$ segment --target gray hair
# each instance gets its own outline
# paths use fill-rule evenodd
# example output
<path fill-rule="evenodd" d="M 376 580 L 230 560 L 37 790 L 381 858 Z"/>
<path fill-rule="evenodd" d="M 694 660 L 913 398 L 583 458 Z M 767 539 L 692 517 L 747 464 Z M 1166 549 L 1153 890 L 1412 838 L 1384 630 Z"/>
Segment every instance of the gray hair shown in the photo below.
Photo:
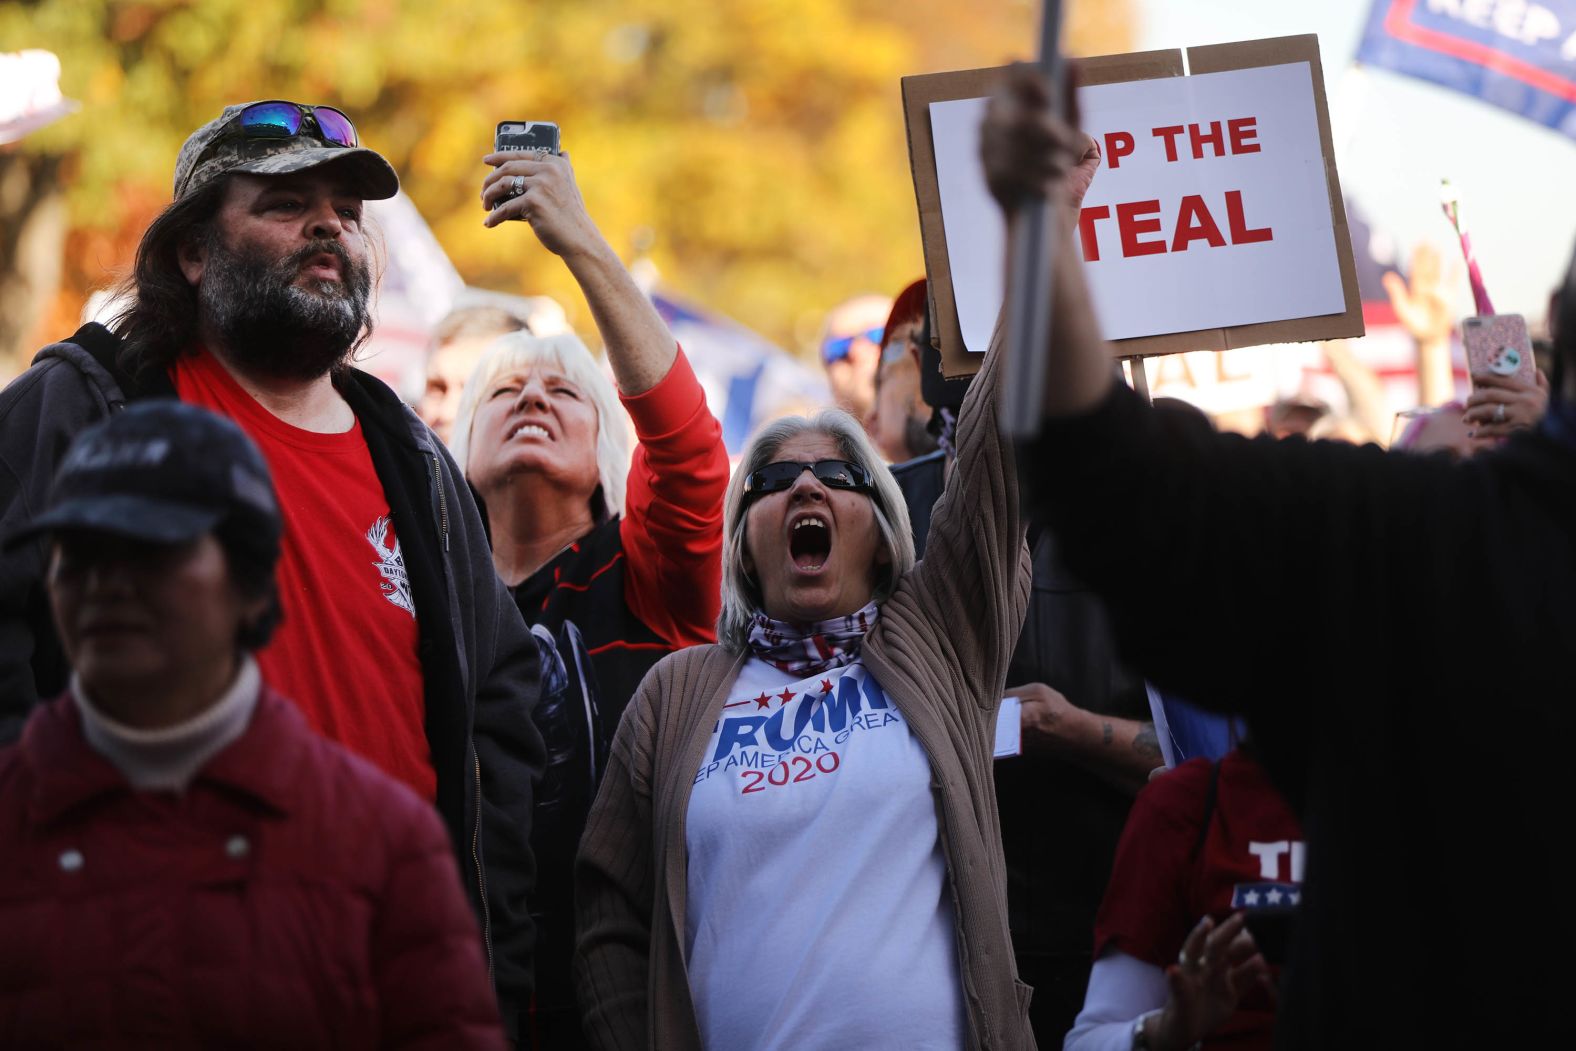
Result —
<path fill-rule="evenodd" d="M 722 591 L 717 635 L 720 645 L 736 654 L 746 653 L 751 619 L 764 602 L 760 589 L 746 569 L 747 536 L 744 482 L 751 473 L 774 461 L 783 444 L 804 433 L 824 434 L 836 443 L 843 458 L 865 469 L 872 478 L 873 492 L 869 494 L 880 535 L 891 560 L 877 581 L 873 597 L 879 604 L 891 596 L 898 581 L 914 567 L 916 559 L 908 510 L 900 486 L 863 429 L 847 411 L 827 408 L 811 417 L 791 416 L 773 421 L 759 430 L 744 452 L 730 481 L 725 498 Z"/>

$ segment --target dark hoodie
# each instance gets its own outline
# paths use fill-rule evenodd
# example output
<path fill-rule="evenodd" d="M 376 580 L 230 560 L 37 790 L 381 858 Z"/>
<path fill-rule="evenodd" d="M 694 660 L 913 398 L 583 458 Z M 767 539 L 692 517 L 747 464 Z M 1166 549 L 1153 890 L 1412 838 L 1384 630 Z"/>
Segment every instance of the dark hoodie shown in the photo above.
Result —
<path fill-rule="evenodd" d="M 1052 422 L 1019 462 L 1037 465 L 1026 481 L 1034 514 L 1057 531 L 1069 567 L 1105 597 L 1123 654 L 1160 688 L 1246 715 L 1266 765 L 1303 817 L 1309 846 L 1303 912 L 1282 1001 L 1280 1047 L 1525 1046 L 1563 1020 L 1573 966 L 1563 955 L 1576 932 L 1576 911 L 1566 878 L 1570 747 L 1576 736 L 1571 657 L 1576 621 L 1576 450 L 1539 430 L 1465 463 L 1326 442 L 1283 442 L 1162 429 L 1153 410 L 1119 386 L 1089 415 Z"/>

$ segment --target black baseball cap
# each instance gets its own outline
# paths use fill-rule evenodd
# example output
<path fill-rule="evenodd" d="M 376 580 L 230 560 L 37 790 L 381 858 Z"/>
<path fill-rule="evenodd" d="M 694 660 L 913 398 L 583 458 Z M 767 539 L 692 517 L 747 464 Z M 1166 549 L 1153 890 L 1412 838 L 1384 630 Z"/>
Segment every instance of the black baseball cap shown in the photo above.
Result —
<path fill-rule="evenodd" d="M 268 467 L 256 445 L 235 423 L 210 411 L 171 399 L 134 404 L 78 435 L 57 470 L 45 510 L 4 540 L 8 549 L 41 535 L 64 530 L 90 530 L 158 544 L 178 544 L 193 541 L 227 520 L 237 519 L 261 550 L 277 553 L 283 523 Z"/>

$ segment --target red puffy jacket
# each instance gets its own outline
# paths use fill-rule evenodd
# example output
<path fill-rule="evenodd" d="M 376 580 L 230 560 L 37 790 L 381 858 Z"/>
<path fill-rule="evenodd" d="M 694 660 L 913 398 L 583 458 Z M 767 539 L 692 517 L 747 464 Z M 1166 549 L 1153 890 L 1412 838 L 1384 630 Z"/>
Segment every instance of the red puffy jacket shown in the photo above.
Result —
<path fill-rule="evenodd" d="M 18 745 L 0 752 L 0 1047 L 273 1048 L 502 1048 L 505 1044 L 476 926 L 465 901 L 448 837 L 431 806 L 351 754 L 312 733 L 292 704 L 265 687 L 246 733 L 208 762 L 183 794 L 140 792 L 86 744 L 74 703 L 66 696 L 34 712 Z"/>

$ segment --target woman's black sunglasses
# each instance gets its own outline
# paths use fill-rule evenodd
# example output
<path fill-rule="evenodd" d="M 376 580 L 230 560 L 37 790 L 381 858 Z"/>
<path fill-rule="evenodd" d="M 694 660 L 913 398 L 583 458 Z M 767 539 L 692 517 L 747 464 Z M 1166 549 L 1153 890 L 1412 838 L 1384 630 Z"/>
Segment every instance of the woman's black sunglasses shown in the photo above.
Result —
<path fill-rule="evenodd" d="M 868 492 L 872 490 L 871 476 L 863 467 L 847 461 L 829 459 L 812 462 L 780 461 L 771 463 L 749 474 L 745 480 L 744 493 L 747 498 L 784 490 L 792 486 L 803 471 L 810 470 L 819 481 L 831 488 Z"/>

